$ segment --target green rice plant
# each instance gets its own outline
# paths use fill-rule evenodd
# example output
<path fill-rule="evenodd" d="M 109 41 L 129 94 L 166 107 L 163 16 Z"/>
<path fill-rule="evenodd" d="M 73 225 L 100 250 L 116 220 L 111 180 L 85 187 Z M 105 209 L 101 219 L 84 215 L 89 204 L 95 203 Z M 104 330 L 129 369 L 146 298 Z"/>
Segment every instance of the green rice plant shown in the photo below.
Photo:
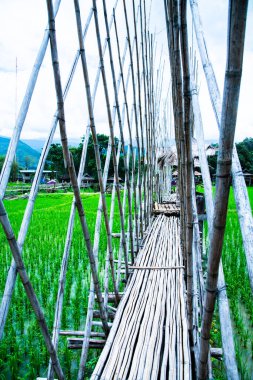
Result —
<path fill-rule="evenodd" d="M 249 281 L 246 262 L 243 245 L 233 192 L 231 187 L 228 207 L 228 211 L 225 236 L 222 257 L 224 271 L 227 288 L 227 293 L 229 300 L 232 320 L 234 328 L 234 339 L 236 347 L 237 358 L 239 370 L 243 379 L 250 379 L 253 372 L 252 349 L 252 345 L 253 333 L 252 329 L 253 325 L 253 303 Z M 221 342 L 219 336 L 213 331 L 217 329 L 217 323 L 214 323 L 211 336 L 214 346 L 220 346 Z M 204 230 L 204 235 L 206 239 L 204 243 L 204 249 L 208 250 L 207 231 L 207 226 L 205 223 Z M 253 188 L 248 188 L 251 207 L 253 207 Z M 215 378 L 220 378 L 219 370 L 215 374 Z"/>
<path fill-rule="evenodd" d="M 23 250 L 23 257 L 35 291 L 44 310 L 49 329 L 53 329 L 54 311 L 58 288 L 58 281 L 70 210 L 73 197 L 72 193 L 61 194 L 55 193 L 53 194 L 40 194 L 36 200 L 34 213 Z M 23 289 L 19 277 L 16 284 L 0 350 L 0 374 L 4 373 L 4 378 L 23 379 L 33 379 L 42 374 L 46 375 L 48 358 L 36 319 Z M 62 321 L 61 329 L 84 329 L 90 283 L 90 268 L 85 245 L 78 216 L 76 216 L 67 274 Z M 67 349 L 67 342 L 65 337 L 60 337 L 59 346 L 59 357 L 67 379 L 75 378 L 77 373 L 80 351 L 76 352 Z M 16 236 L 20 227 L 27 201 L 23 198 L 11 201 L 4 201 Z M 94 236 L 94 231 L 99 195 L 92 193 L 82 193 L 82 197 L 92 241 Z M 1 263 L 0 284 L 0 294 L 3 294 L 7 273 L 12 257 L 3 233 L 0 229 L 0 243 L 1 247 L 0 256 Z M 107 244 L 104 222 L 102 220 L 99 254 L 100 280 L 103 284 L 103 269 Z M 115 203 L 115 231 L 121 231 L 118 219 L 118 208 Z M 89 353 L 89 359 L 95 361 L 99 352 Z M 109 194 L 106 199 L 110 206 L 111 197 Z"/>

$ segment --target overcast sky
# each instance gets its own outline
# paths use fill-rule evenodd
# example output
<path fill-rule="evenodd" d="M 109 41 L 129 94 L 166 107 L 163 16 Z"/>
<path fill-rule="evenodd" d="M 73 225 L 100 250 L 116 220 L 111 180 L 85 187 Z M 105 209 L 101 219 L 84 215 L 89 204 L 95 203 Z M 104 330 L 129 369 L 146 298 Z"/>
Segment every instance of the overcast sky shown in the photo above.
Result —
<path fill-rule="evenodd" d="M 38 49 L 40 45 L 47 22 L 46 0 L 0 0 L 0 136 L 11 136 L 15 120 L 15 116 L 19 109 Z M 21 137 L 25 139 L 45 139 L 49 131 L 51 122 L 56 106 L 56 101 L 51 63 L 50 50 L 48 49 L 39 77 Z M 222 94 L 225 68 L 226 52 L 227 17 L 228 0 L 199 0 L 201 15 L 210 57 L 212 61 L 220 89 Z M 247 26 L 243 74 L 236 137 L 237 141 L 252 136 L 253 126 L 252 100 L 253 96 L 253 2 L 250 0 Z M 76 32 L 74 8 L 72 0 L 63 0 L 56 21 L 56 29 L 58 41 L 60 62 L 63 84 L 65 83 L 74 57 L 78 47 Z M 79 64 L 66 104 L 66 118 L 68 131 L 70 138 L 80 138 L 84 135 L 87 122 L 87 112 L 81 68 Z M 168 61 L 168 51 L 166 37 L 166 30 L 163 9 L 163 0 L 153 0 L 151 10 L 150 29 L 157 32 L 156 62 L 158 65 L 162 49 L 162 60 Z M 206 139 L 218 139 L 217 127 L 210 102 L 202 69 L 199 61 L 199 68 L 200 99 Z M 86 48 L 92 87 L 98 65 L 98 57 L 94 26 L 93 20 L 86 41 Z M 108 133 L 107 120 L 102 86 L 99 86 L 97 100 L 95 106 L 96 123 L 99 132 Z M 117 15 L 120 33 L 122 54 L 125 38 L 124 21 L 121 0 L 119 0 Z M 91 0 L 80 0 L 83 25 L 87 18 L 92 2 Z M 167 91 L 169 80 L 169 68 L 167 64 L 164 73 L 164 95 Z M 115 0 L 107 0 L 109 16 Z M 191 16 L 189 13 L 189 35 L 192 42 Z M 98 0 L 99 14 L 102 18 L 101 0 Z M 103 22 L 101 17 L 102 40 L 105 36 Z M 110 73 L 107 59 L 106 63 L 108 78 Z M 16 57 L 18 65 L 18 71 L 16 80 Z M 131 1 L 127 0 L 128 5 L 131 9 Z M 196 49 L 196 43 L 193 37 L 193 45 Z M 148 11 L 150 2 L 146 0 Z M 112 86 L 109 93 L 113 94 Z M 59 136 L 58 130 L 56 136 Z"/>

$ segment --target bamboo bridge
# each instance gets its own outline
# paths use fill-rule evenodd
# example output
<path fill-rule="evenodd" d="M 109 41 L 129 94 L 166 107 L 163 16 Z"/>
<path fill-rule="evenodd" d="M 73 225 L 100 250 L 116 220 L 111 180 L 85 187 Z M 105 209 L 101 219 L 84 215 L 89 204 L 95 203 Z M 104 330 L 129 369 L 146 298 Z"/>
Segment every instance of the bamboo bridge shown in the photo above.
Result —
<path fill-rule="evenodd" d="M 13 257 L 2 298 L 0 312 L 0 340 L 6 334 L 5 325 L 17 276 L 19 275 L 38 322 L 50 360 L 46 374 L 40 374 L 41 378 L 65 380 L 64 365 L 58 349 L 60 339 L 67 339 L 69 350 L 80 350 L 80 360 L 77 378 L 84 380 L 88 355 L 91 349 L 97 349 L 99 358 L 90 379 L 212 379 L 212 357 L 223 359 L 228 379 L 239 379 L 231 319 L 221 258 L 231 173 L 250 280 L 253 289 L 253 259 L 252 244 L 253 220 L 246 188 L 237 154 L 233 144 L 241 80 L 247 10 L 247 1 L 229 1 L 229 24 L 225 83 L 222 103 L 214 71 L 209 58 L 196 0 L 190 0 L 191 15 L 187 13 L 187 0 L 164 0 L 164 16 L 166 21 L 169 62 L 163 57 L 163 50 L 158 60 L 159 38 L 149 28 L 150 14 L 145 0 L 136 1 L 116 0 L 112 7 L 104 0 L 100 2 L 93 0 L 89 12 L 83 12 L 78 0 L 73 1 L 78 46 L 65 87 L 62 83 L 60 54 L 58 46 L 57 21 L 61 0 L 47 0 L 48 22 L 17 119 L 0 177 L 0 220 Z M 73 197 L 61 266 L 58 273 L 59 283 L 53 327 L 48 325 L 46 305 L 40 303 L 28 274 L 29 263 L 24 263 L 22 254 L 33 213 L 45 164 L 57 127 L 60 133 L 64 159 L 73 193 Z M 49 43 L 57 104 L 31 187 L 21 226 L 16 238 L 3 201 L 17 147 Z M 74 227 L 79 222 L 86 249 L 85 255 L 89 258 L 90 286 L 86 318 L 81 331 L 62 329 L 63 301 Z M 198 80 L 194 52 L 189 50 L 188 21 L 191 16 L 201 60 L 220 134 L 217 171 L 216 196 L 213 200 L 201 114 L 198 98 Z M 81 159 L 77 174 L 69 147 L 68 112 L 65 104 L 78 64 L 81 69 L 85 87 L 84 100 L 85 107 L 83 124 L 88 126 L 79 133 L 84 135 Z M 93 140 L 100 196 L 96 217 L 95 227 L 89 224 L 86 205 L 81 196 L 81 184 L 88 159 L 87 150 L 90 134 Z M 97 134 L 97 108 L 104 106 L 109 137 L 105 161 L 102 165 Z M 209 347 L 210 333 L 215 303 L 218 297 L 222 348 Z M 202 269 L 202 229 L 203 219 L 207 219 L 210 243 L 207 269 Z M 96 44 L 97 72 L 93 78 L 89 59 L 88 40 Z M 194 172 L 196 160 L 203 179 L 204 195 L 196 195 Z M 100 263 L 101 249 L 101 232 L 104 224 L 107 248 L 103 253 L 104 262 Z M 125 180 L 122 188 L 118 172 L 120 158 L 124 161 Z M 110 196 L 106 191 L 110 167 L 113 167 L 113 187 Z M 176 186 L 171 186 L 173 170 L 178 172 Z M 121 230 L 115 230 L 116 217 Z M 171 138 L 172 134 L 175 138 L 174 148 Z M 77 210 L 78 220 L 74 219 Z"/>

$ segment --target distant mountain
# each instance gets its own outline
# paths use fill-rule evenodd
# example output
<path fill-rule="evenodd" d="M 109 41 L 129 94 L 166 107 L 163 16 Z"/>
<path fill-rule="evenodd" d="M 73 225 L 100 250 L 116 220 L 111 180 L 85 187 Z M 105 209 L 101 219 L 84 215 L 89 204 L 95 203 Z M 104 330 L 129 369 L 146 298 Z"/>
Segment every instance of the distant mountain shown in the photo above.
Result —
<path fill-rule="evenodd" d="M 40 155 L 40 153 L 27 144 L 21 141 L 19 141 L 17 149 L 16 158 L 17 161 L 20 167 L 24 168 L 27 167 L 30 169 L 32 169 L 36 168 Z M 10 140 L 10 138 L 0 136 L 0 156 L 4 156 L 6 155 Z"/>
<path fill-rule="evenodd" d="M 45 142 L 45 140 L 35 139 L 24 139 L 23 142 L 30 146 L 32 148 L 38 151 L 39 153 L 42 150 Z M 68 139 L 69 143 L 69 146 L 74 147 L 79 147 L 77 146 L 81 143 L 81 139 Z M 56 144 L 61 144 L 61 140 L 60 139 L 56 139 L 52 142 Z"/>
<path fill-rule="evenodd" d="M 42 149 L 44 144 L 44 140 L 27 139 L 23 139 L 22 141 L 26 144 L 30 146 L 33 149 L 39 152 L 41 152 Z"/>

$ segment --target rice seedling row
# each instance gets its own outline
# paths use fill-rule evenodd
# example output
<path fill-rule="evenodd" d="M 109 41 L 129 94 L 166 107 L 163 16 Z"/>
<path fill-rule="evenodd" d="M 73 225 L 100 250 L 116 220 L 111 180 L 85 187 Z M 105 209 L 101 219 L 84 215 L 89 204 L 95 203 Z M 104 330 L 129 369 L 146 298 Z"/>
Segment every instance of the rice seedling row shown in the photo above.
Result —
<path fill-rule="evenodd" d="M 55 304 L 57 296 L 59 275 L 67 228 L 69 214 L 73 195 L 69 194 L 40 194 L 36 201 L 35 210 L 23 251 L 23 255 L 33 286 L 45 313 L 47 322 L 51 331 L 53 326 Z M 0 378 L 7 379 L 33 379 L 37 376 L 46 376 L 48 363 L 49 360 L 37 322 L 23 289 L 22 284 L 18 277 L 0 349 Z M 62 329 L 69 330 L 83 330 L 84 328 L 90 282 L 90 269 L 86 250 L 78 220 L 76 220 L 67 275 L 62 320 Z M 61 337 L 59 344 L 59 355 L 67 379 L 73 378 L 77 372 L 80 352 L 70 351 L 67 347 L 66 337 Z M 4 201 L 15 232 L 17 234 L 23 215 L 27 201 L 23 199 Z M 0 257 L 1 263 L 0 286 L 0 293 L 2 297 L 8 268 L 11 262 L 11 253 L 2 231 L 0 231 Z M 82 195 L 92 239 L 94 234 L 94 228 L 99 197 L 99 194 L 87 194 Z M 107 240 L 103 222 L 99 253 L 99 270 L 101 285 L 103 282 L 103 274 Z M 98 354 L 94 349 L 89 355 L 87 370 L 87 375 L 94 365 L 97 359 Z M 115 203 L 115 214 L 113 230 L 119 233 L 120 229 L 117 205 Z M 114 249 L 117 253 L 119 239 L 114 239 Z M 110 205 L 110 194 L 107 198 L 108 205 Z M 111 280 L 108 288 L 111 290 Z"/>

